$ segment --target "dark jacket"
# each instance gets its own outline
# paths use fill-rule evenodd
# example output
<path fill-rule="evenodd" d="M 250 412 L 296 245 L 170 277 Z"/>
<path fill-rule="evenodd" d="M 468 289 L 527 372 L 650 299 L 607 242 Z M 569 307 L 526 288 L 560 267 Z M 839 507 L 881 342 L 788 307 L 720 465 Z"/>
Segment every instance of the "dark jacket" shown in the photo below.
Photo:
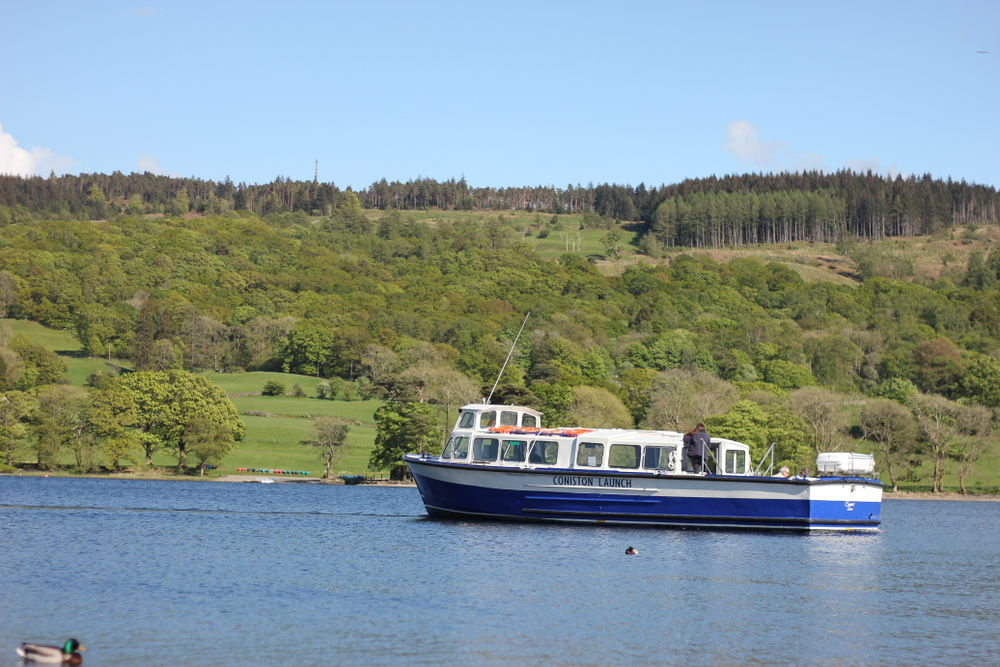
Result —
<path fill-rule="evenodd" d="M 710 435 L 705 431 L 701 431 L 690 436 L 685 436 L 684 441 L 687 448 L 687 455 L 690 457 L 698 457 L 705 458 L 710 442 Z"/>

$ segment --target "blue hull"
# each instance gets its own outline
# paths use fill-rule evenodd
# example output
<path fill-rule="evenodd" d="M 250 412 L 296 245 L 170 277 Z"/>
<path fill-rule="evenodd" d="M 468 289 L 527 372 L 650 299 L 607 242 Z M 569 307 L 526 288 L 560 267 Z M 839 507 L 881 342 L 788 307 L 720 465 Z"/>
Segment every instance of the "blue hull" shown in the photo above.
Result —
<path fill-rule="evenodd" d="M 683 528 L 731 528 L 790 531 L 834 530 L 876 530 L 880 522 L 881 482 L 856 478 L 829 478 L 805 480 L 712 476 L 671 479 L 655 475 L 608 473 L 581 476 L 579 471 L 489 469 L 407 458 L 408 463 L 429 514 L 435 516 L 505 520 L 676 527 Z M 542 482 L 573 474 L 572 479 L 640 487 L 634 495 L 619 487 L 610 492 L 577 487 L 554 490 L 541 490 Z M 862 487 L 878 487 L 877 500 L 863 500 Z M 501 474 L 505 483 L 496 483 Z"/>

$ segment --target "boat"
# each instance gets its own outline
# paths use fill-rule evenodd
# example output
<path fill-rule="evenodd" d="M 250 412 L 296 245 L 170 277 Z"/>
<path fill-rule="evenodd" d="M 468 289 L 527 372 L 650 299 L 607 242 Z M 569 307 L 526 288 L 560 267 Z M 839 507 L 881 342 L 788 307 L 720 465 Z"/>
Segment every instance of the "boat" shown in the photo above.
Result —
<path fill-rule="evenodd" d="M 684 452 L 683 434 L 670 431 L 572 428 L 542 428 L 540 411 L 525 407 L 482 403 L 463 406 L 441 455 L 408 454 L 404 457 L 430 517 L 706 529 L 740 529 L 805 532 L 820 531 L 878 531 L 883 485 L 874 474 L 874 457 L 852 453 L 820 454 L 817 476 L 780 477 L 763 468 L 768 455 L 773 469 L 773 448 L 754 469 L 749 445 L 713 436 L 703 471 L 696 472 Z"/>

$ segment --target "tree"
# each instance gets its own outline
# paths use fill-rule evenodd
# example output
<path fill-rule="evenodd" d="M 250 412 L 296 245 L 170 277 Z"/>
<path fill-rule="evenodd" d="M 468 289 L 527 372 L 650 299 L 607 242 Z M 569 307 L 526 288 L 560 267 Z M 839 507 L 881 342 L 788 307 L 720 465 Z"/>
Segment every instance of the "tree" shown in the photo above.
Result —
<path fill-rule="evenodd" d="M 0 272 L 0 318 L 6 318 L 12 306 L 17 302 L 18 292 L 18 287 L 16 279 L 10 272 L 4 270 Z"/>
<path fill-rule="evenodd" d="M 90 429 L 99 439 L 102 454 L 113 470 L 120 470 L 124 464 L 134 462 L 144 449 L 144 444 L 157 439 L 152 434 L 134 430 L 138 422 L 132 395 L 122 390 L 116 380 L 107 383 L 91 394 L 92 407 L 88 416 Z M 151 462 L 147 455 L 147 466 Z"/>
<path fill-rule="evenodd" d="M 893 400 L 883 398 L 868 401 L 862 410 L 860 419 L 864 438 L 873 443 L 879 458 L 886 466 L 893 492 L 897 492 L 897 476 L 907 466 L 914 449 L 913 419 L 908 409 Z"/>
<path fill-rule="evenodd" d="M 24 363 L 25 369 L 35 371 L 35 383 L 39 385 L 56 383 L 61 381 L 65 382 L 65 374 L 68 370 L 68 365 L 57 355 L 43 346 L 33 342 L 19 332 L 10 343 L 10 350 L 16 353 Z"/>
<path fill-rule="evenodd" d="M 336 339 L 332 330 L 325 326 L 309 321 L 302 321 L 295 325 L 287 334 L 287 343 L 285 347 L 283 371 L 320 377 L 332 359 L 334 343 Z"/>
<path fill-rule="evenodd" d="M 2 447 L 7 465 L 12 465 L 12 457 L 28 434 L 27 421 L 36 405 L 34 398 L 30 394 L 20 391 L 9 391 L 0 396 L 0 447 Z"/>
<path fill-rule="evenodd" d="M 634 424 L 639 424 L 645 419 L 651 403 L 651 394 L 657 373 L 650 369 L 634 368 L 621 371 L 618 376 L 619 384 L 624 393 L 623 402 L 632 415 Z"/>
<path fill-rule="evenodd" d="M 1000 407 L 1000 361 L 992 357 L 984 355 L 978 355 L 967 364 L 959 383 L 961 394 L 976 403 L 990 407 Z"/>
<path fill-rule="evenodd" d="M 613 229 L 606 234 L 600 241 L 605 248 L 605 255 L 609 258 L 616 258 L 622 253 L 622 244 L 623 234 L 620 229 Z"/>
<path fill-rule="evenodd" d="M 629 428 L 633 425 L 631 415 L 619 398 L 604 389 L 586 386 L 573 387 L 574 401 L 571 413 L 577 424 L 591 428 Z"/>
<path fill-rule="evenodd" d="M 55 465 L 60 451 L 63 446 L 71 444 L 77 429 L 82 427 L 89 404 L 89 397 L 85 389 L 66 385 L 54 385 L 47 387 L 38 394 L 38 404 L 33 414 L 33 420 L 37 437 L 36 445 L 38 467 L 50 468 Z"/>
<path fill-rule="evenodd" d="M 450 408 L 469 404 L 477 399 L 479 395 L 475 382 L 466 376 L 453 369 L 437 367 L 428 374 L 426 382 L 426 392 L 427 400 L 433 403 L 445 406 L 445 419 L 443 433 L 445 438 L 451 425 Z"/>
<path fill-rule="evenodd" d="M 403 458 L 405 453 L 423 452 L 425 446 L 435 445 L 441 440 L 442 436 L 430 407 L 425 404 L 410 402 L 392 402 L 382 406 L 375 413 L 374 417 L 376 428 L 375 446 L 370 454 L 369 469 L 374 470 L 389 469 L 391 479 L 400 480 L 407 476 L 407 468 Z"/>
<path fill-rule="evenodd" d="M 332 469 L 334 463 L 340 460 L 346 451 L 346 442 L 350 428 L 349 424 L 333 416 L 326 415 L 318 418 L 314 423 L 312 430 L 312 445 L 320 448 L 322 457 L 325 463 L 326 471 L 324 477 L 331 480 L 333 474 Z"/>
<path fill-rule="evenodd" d="M 919 367 L 918 383 L 922 391 L 936 393 L 949 397 L 954 397 L 957 392 L 959 381 L 963 373 L 961 354 L 951 341 L 945 338 L 937 338 L 918 344 L 912 356 Z"/>
<path fill-rule="evenodd" d="M 361 358 L 361 365 L 371 380 L 373 384 L 381 386 L 389 375 L 395 372 L 398 368 L 398 358 L 393 350 L 378 344 L 370 344 L 365 350 Z"/>
<path fill-rule="evenodd" d="M 846 424 L 841 408 L 842 400 L 840 395 L 821 387 L 803 387 L 792 392 L 788 398 L 788 407 L 808 425 L 812 433 L 812 443 L 817 454 L 835 450 L 839 433 Z"/>
<path fill-rule="evenodd" d="M 672 369 L 658 374 L 654 382 L 647 416 L 642 425 L 646 428 L 686 431 L 710 415 L 724 413 L 734 406 L 739 399 L 739 392 L 733 385 L 718 378 L 712 374 L 699 370 Z"/>
<path fill-rule="evenodd" d="M 228 427 L 233 441 L 240 442 L 245 434 L 245 426 L 238 416 L 238 412 L 224 391 L 205 378 L 182 371 L 139 372 L 126 375 L 119 379 L 117 385 L 130 396 L 134 403 L 137 428 L 149 436 L 144 442 L 147 455 L 147 465 L 151 464 L 151 453 L 154 448 L 170 446 L 178 451 L 178 466 L 184 468 L 187 445 L 187 430 L 193 420 L 200 417 L 216 424 Z"/>
<path fill-rule="evenodd" d="M 572 388 L 561 384 L 536 383 L 532 383 L 531 390 L 542 402 L 541 410 L 542 414 L 542 427 L 551 428 L 573 425 L 571 410 L 575 400 Z"/>
<path fill-rule="evenodd" d="M 283 383 L 275 380 L 268 380 L 265 384 L 262 393 L 265 396 L 284 396 L 286 387 Z"/>
<path fill-rule="evenodd" d="M 184 434 L 190 452 L 195 458 L 202 477 L 206 464 L 217 464 L 233 449 L 232 433 L 225 423 L 214 422 L 204 417 L 196 417 L 189 422 Z"/>
<path fill-rule="evenodd" d="M 921 449 L 930 457 L 933 465 L 932 492 L 938 493 L 943 491 L 943 483 L 944 465 L 949 453 L 949 449 L 953 439 L 956 435 L 956 405 L 944 397 L 932 394 L 923 394 L 917 393 L 911 399 L 911 410 L 919 429 Z"/>
<path fill-rule="evenodd" d="M 735 440 L 750 446 L 752 460 L 760 460 L 766 452 L 769 445 L 769 419 L 767 414 L 761 407 L 750 401 L 741 400 L 724 414 L 708 417 L 704 421 L 707 430 L 714 436 Z"/>
<path fill-rule="evenodd" d="M 972 471 L 973 465 L 990 449 L 994 446 L 994 441 L 990 438 L 992 429 L 992 415 L 988 409 L 979 405 L 963 406 L 958 407 L 957 427 L 958 433 L 954 441 L 950 457 L 958 463 L 958 472 L 961 494 L 968 494 L 965 481 Z"/>

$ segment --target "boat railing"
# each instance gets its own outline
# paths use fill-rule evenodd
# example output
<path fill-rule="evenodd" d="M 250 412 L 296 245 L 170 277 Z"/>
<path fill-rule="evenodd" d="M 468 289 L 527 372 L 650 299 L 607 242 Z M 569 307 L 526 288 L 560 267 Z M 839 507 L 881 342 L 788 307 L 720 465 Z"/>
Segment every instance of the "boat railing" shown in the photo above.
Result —
<path fill-rule="evenodd" d="M 767 451 L 763 456 L 754 473 L 754 476 L 761 477 L 761 471 L 765 463 L 768 462 L 768 469 L 765 476 L 771 476 L 773 472 L 774 458 L 774 449 L 776 445 L 776 441 L 772 443 Z"/>

